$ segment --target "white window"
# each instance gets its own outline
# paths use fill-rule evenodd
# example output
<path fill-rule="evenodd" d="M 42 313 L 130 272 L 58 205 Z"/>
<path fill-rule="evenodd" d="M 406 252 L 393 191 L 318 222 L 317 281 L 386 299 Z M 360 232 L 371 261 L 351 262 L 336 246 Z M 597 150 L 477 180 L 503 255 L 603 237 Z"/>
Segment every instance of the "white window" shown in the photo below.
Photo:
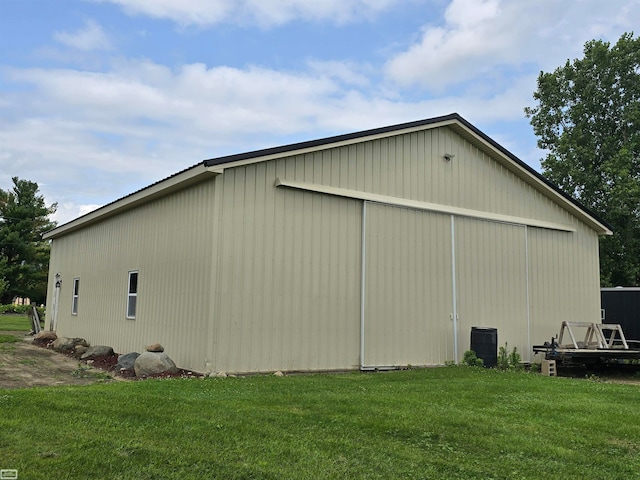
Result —
<path fill-rule="evenodd" d="M 138 271 L 129 271 L 128 274 L 128 284 L 127 307 L 127 313 L 126 317 L 130 319 L 136 319 L 137 290 L 138 292 Z"/>
<path fill-rule="evenodd" d="M 79 284 L 80 280 L 79 278 L 74 278 L 73 281 L 72 305 L 72 315 L 77 315 L 78 313 L 79 288 Z"/>

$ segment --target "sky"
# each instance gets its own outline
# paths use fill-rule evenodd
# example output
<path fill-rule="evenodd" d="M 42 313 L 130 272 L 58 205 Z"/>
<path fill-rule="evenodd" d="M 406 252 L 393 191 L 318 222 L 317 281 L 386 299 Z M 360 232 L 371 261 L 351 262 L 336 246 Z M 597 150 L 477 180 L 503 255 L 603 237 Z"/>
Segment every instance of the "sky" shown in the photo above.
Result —
<path fill-rule="evenodd" d="M 536 148 L 536 138 L 522 109 L 535 105 L 533 96 L 539 71 L 549 72 L 582 55 L 585 41 L 598 38 L 615 44 L 622 34 L 640 27 L 640 0 L 76 0 L 0 0 L 0 189 L 10 189 L 12 176 L 37 182 L 48 204 L 58 202 L 54 220 L 61 224 L 209 158 L 457 113 L 538 171 L 544 152 Z"/>

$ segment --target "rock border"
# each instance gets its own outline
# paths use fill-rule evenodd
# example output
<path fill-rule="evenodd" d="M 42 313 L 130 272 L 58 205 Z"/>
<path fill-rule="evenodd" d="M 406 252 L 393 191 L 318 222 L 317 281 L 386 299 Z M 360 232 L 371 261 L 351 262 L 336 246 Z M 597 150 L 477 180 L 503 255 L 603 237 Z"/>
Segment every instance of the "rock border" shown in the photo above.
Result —
<path fill-rule="evenodd" d="M 75 359 L 92 367 L 108 372 L 116 378 L 132 380 L 140 380 L 157 378 L 204 378 L 206 375 L 183 369 L 178 368 L 170 357 L 164 353 L 164 348 L 158 343 L 152 344 L 145 348 L 145 353 L 152 355 L 161 355 L 169 360 L 174 366 L 168 370 L 156 373 L 147 373 L 140 375 L 135 374 L 135 360 L 131 367 L 117 367 L 120 358 L 135 355 L 141 355 L 136 352 L 131 352 L 124 354 L 115 353 L 112 347 L 106 346 L 90 346 L 85 339 L 77 338 L 58 337 L 55 332 L 41 331 L 33 337 L 32 344 L 42 348 L 52 349 L 61 354 Z M 53 347 L 56 342 L 65 348 L 57 349 Z M 70 343 L 74 347 L 69 347 Z"/>

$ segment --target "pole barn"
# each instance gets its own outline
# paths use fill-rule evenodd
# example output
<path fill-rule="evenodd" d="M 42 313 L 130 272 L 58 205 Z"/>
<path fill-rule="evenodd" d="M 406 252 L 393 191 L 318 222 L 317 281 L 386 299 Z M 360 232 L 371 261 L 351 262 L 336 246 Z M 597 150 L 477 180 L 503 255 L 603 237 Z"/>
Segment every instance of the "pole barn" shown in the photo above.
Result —
<path fill-rule="evenodd" d="M 472 327 L 497 328 L 498 342 L 516 348 L 530 361 L 532 345 L 551 338 L 563 320 L 598 322 L 600 318 L 598 236 L 611 234 L 610 227 L 457 114 L 446 116 L 274 148 L 207 160 L 46 233 L 51 245 L 48 304 L 58 334 L 112 346 L 116 352 L 140 351 L 146 345 L 159 341 L 180 367 L 202 372 L 251 372 L 389 368 L 439 364 L 459 360 L 469 347 Z"/>

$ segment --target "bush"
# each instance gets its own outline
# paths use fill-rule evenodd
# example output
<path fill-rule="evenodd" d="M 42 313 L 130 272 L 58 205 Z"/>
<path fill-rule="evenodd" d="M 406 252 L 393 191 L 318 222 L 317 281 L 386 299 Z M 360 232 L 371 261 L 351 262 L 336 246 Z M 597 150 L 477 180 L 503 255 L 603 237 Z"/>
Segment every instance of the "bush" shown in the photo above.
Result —
<path fill-rule="evenodd" d="M 472 351 L 473 350 L 469 350 L 464 353 L 463 358 L 463 364 L 469 366 L 483 366 L 484 364 L 483 360 L 477 357 L 476 352 Z"/>
<path fill-rule="evenodd" d="M 0 314 L 11 314 L 26 315 L 32 310 L 32 305 L 16 305 L 11 304 L 7 305 L 0 305 Z M 39 316 L 41 321 L 44 321 L 45 311 L 45 307 L 36 307 Z"/>
<path fill-rule="evenodd" d="M 517 351 L 517 347 L 514 347 L 510 353 L 508 349 L 508 345 L 505 341 L 504 347 L 500 346 L 497 359 L 497 368 L 501 370 L 513 370 L 522 368 L 521 361 L 521 356 Z"/>

